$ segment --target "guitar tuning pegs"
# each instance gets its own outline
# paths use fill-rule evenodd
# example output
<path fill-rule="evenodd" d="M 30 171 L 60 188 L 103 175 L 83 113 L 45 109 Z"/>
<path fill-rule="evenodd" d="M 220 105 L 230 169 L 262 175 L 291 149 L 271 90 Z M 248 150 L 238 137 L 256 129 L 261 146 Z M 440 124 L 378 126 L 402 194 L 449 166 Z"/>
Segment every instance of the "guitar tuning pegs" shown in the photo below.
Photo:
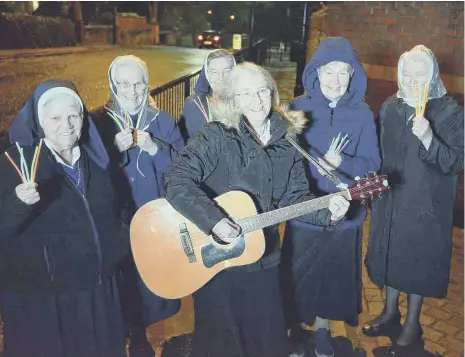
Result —
<path fill-rule="evenodd" d="M 377 176 L 376 172 L 374 171 L 370 171 L 366 173 L 366 178 L 373 178 Z"/>

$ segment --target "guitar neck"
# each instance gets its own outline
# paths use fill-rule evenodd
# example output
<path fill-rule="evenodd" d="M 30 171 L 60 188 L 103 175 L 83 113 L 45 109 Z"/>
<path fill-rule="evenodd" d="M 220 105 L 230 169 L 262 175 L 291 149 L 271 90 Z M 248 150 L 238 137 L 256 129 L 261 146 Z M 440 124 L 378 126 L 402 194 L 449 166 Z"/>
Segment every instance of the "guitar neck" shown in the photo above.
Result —
<path fill-rule="evenodd" d="M 320 210 L 328 207 L 330 199 L 335 196 L 343 196 L 350 201 L 350 194 L 348 190 L 339 192 L 289 206 L 281 208 L 271 211 L 242 219 L 237 222 L 241 227 L 244 234 L 278 224 L 282 222 L 302 216 L 306 214 Z"/>

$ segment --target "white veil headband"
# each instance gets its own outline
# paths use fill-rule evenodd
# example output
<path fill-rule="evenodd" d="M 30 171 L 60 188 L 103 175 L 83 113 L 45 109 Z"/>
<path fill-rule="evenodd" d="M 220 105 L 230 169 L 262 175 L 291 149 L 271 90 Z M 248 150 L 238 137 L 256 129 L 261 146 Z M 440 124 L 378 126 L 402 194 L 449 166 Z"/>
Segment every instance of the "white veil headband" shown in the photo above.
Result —
<path fill-rule="evenodd" d="M 117 56 L 108 69 L 108 73 L 110 88 L 110 100 L 106 109 L 111 111 L 111 112 L 123 125 L 126 121 L 126 110 L 119 100 L 116 93 L 115 68 L 117 64 L 120 65 L 136 64 L 142 71 L 144 80 L 148 86 L 149 84 L 149 74 L 146 62 L 135 56 L 131 55 Z M 155 120 L 159 112 L 159 110 L 156 105 L 154 99 L 150 96 L 148 87 L 147 88 L 141 105 L 137 110 L 137 120 L 136 127 L 141 130 L 145 131 L 153 120 Z M 147 115 L 147 111 L 152 112 L 153 115 Z"/>
<path fill-rule="evenodd" d="M 59 95 L 64 95 L 62 94 L 68 95 L 74 98 L 79 106 L 80 111 L 82 113 L 84 109 L 82 101 L 78 94 L 69 88 L 63 87 L 55 87 L 48 90 L 40 97 L 38 101 L 37 108 L 38 119 L 41 126 L 45 117 L 45 110 L 44 106 L 49 100 Z"/>

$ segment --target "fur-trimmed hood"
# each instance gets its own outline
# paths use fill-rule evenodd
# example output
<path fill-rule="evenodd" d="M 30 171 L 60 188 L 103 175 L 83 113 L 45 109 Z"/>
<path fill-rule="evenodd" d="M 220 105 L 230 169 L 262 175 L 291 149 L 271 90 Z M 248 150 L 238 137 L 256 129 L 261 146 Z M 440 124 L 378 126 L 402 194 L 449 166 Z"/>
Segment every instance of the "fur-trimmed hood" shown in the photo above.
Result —
<path fill-rule="evenodd" d="M 239 125 L 243 117 L 230 101 L 226 101 L 214 99 L 212 107 L 213 121 L 220 123 L 228 129 L 233 129 L 238 130 L 240 129 Z M 272 111 L 269 117 L 271 118 L 276 115 L 280 117 L 280 120 L 288 122 L 288 127 L 286 131 L 287 135 L 296 135 L 302 133 L 306 126 L 308 121 L 303 111 L 290 110 L 288 105 L 280 105 L 282 106 L 272 108 Z"/>

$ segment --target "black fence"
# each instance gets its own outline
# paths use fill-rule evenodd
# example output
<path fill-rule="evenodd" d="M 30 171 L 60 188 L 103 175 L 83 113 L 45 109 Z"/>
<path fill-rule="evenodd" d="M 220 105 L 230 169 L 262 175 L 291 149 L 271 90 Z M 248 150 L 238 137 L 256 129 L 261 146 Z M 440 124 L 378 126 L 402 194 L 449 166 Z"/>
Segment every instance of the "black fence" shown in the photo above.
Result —
<path fill-rule="evenodd" d="M 200 70 L 196 72 L 179 78 L 154 89 L 150 91 L 150 95 L 153 97 L 158 108 L 168 113 L 178 121 L 180 118 L 185 98 L 194 93 L 195 85 L 200 74 Z M 261 39 L 254 44 L 251 48 L 245 48 L 234 53 L 237 63 L 248 61 L 253 62 L 260 65 L 266 61 L 268 57 L 268 41 L 265 39 Z M 7 132 L 0 132 L 0 152 L 2 152 L 7 148 L 8 144 Z M 98 112 L 102 108 L 94 110 Z"/>
<path fill-rule="evenodd" d="M 158 108 L 166 112 L 178 121 L 180 119 L 185 98 L 194 93 L 195 85 L 200 75 L 201 70 L 197 71 L 198 72 L 183 76 L 150 91 L 150 94 L 153 98 Z M 253 62 L 260 65 L 268 59 L 268 41 L 265 39 L 261 39 L 255 43 L 252 47 L 243 49 L 234 53 L 237 64 L 246 61 Z"/>

